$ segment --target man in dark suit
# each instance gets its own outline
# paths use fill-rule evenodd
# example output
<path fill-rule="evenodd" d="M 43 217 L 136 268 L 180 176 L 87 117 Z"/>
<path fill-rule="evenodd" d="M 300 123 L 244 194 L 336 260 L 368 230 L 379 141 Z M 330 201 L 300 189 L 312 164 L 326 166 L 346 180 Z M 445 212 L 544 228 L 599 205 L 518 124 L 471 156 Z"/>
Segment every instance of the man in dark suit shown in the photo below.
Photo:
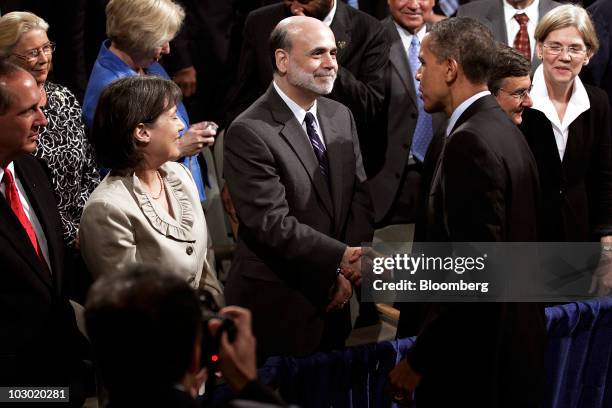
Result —
<path fill-rule="evenodd" d="M 549 11 L 562 4 L 552 0 L 476 0 L 463 5 L 457 10 L 457 16 L 472 17 L 477 19 L 491 30 L 496 40 L 518 49 L 532 62 L 532 68 L 534 71 L 541 62 L 535 54 L 536 43 L 534 37 L 535 29 L 540 19 Z"/>
<path fill-rule="evenodd" d="M 55 386 L 70 387 L 70 403 L 75 406 L 83 401 L 87 370 L 83 359 L 87 356 L 88 344 L 78 330 L 73 309 L 64 295 L 66 285 L 64 272 L 63 247 L 59 216 L 48 174 L 38 160 L 29 154 L 36 148 L 39 127 L 47 124 L 40 107 L 41 94 L 33 77 L 22 69 L 8 63 L 0 63 L 0 225 L 0 266 L 0 319 L 2 326 L 0 333 L 0 386 Z"/>
<path fill-rule="evenodd" d="M 379 155 L 369 155 L 370 147 L 379 143 L 382 137 L 378 129 L 370 127 L 382 111 L 384 95 L 383 72 L 388 60 L 388 47 L 383 28 L 376 19 L 337 0 L 293 0 L 264 7 L 250 13 L 246 20 L 236 88 L 229 96 L 229 121 L 235 117 L 266 91 L 272 78 L 273 69 L 268 50 L 268 38 L 275 25 L 284 18 L 294 15 L 304 15 L 316 18 L 328 25 L 334 34 L 337 46 L 338 75 L 333 91 L 329 97 L 347 106 L 351 110 L 356 122 L 367 176 L 373 175 L 381 168 L 383 157 Z"/>
<path fill-rule="evenodd" d="M 226 286 L 226 301 L 252 310 L 254 332 L 258 340 L 259 355 L 303 355 L 317 350 L 341 347 L 350 331 L 349 309 L 345 307 L 352 293 L 351 283 L 360 284 L 359 243 L 371 241 L 373 218 L 353 117 L 346 106 L 319 96 L 331 93 L 338 68 L 336 60 L 337 47 L 332 31 L 318 19 L 296 15 L 281 21 L 270 36 L 270 51 L 275 64 L 274 80 L 264 95 L 234 121 L 227 132 L 225 143 L 225 173 L 240 223 L 237 248 Z"/>
<path fill-rule="evenodd" d="M 431 188 L 428 207 L 427 232 L 429 241 L 476 242 L 499 241 L 536 241 L 538 187 L 537 168 L 528 146 L 520 131 L 500 108 L 487 89 L 487 81 L 495 53 L 495 43 L 491 33 L 485 26 L 470 18 L 453 18 L 436 24 L 424 39 L 420 55 L 422 66 L 417 74 L 426 112 L 445 111 L 450 117 L 447 129 L 447 136 Z M 415 388 L 418 407 L 539 407 L 542 382 L 544 334 L 543 311 L 538 305 L 511 303 L 448 303 L 431 305 L 429 319 L 408 356 L 391 372 L 391 383 L 398 401 L 410 398 Z"/>
<path fill-rule="evenodd" d="M 598 52 L 591 58 L 589 64 L 584 67 L 582 77 L 586 83 L 598 86 L 606 91 L 612 107 L 612 9 L 612 2 L 608 1 L 600 0 L 592 4 L 588 9 L 589 13 L 592 17 L 597 32 L 597 36 L 600 43 Z"/>
<path fill-rule="evenodd" d="M 373 202 L 377 227 L 382 227 L 393 224 L 404 224 L 415 223 L 421 195 L 421 185 L 428 185 L 428 179 L 422 184 L 423 163 L 428 153 L 428 148 L 435 134 L 441 141 L 443 127 L 447 117 L 442 113 L 431 115 L 423 110 L 422 102 L 416 91 L 417 85 L 415 75 L 419 65 L 418 56 L 420 44 L 427 31 L 424 16 L 431 11 L 433 0 L 419 2 L 408 0 L 388 0 L 391 16 L 382 22 L 390 41 L 389 62 L 385 71 L 385 86 L 386 90 L 384 122 L 380 131 L 387 134 L 386 140 L 380 140 L 376 149 L 386 149 L 384 167 L 369 183 L 372 195 L 377 198 Z"/>

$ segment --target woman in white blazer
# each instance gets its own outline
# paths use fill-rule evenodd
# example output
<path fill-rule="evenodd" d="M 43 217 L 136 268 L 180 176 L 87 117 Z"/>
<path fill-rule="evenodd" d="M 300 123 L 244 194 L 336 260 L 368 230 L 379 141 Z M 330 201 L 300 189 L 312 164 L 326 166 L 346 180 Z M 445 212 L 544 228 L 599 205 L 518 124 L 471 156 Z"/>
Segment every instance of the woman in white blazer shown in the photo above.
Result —
<path fill-rule="evenodd" d="M 177 115 L 177 105 L 180 100 L 181 91 L 172 81 L 152 76 L 134 76 L 122 78 L 110 84 L 101 95 L 94 118 L 91 137 L 100 166 L 112 169 L 86 202 L 81 220 L 80 244 L 84 260 L 94 277 L 138 264 L 150 263 L 181 274 L 194 287 L 205 287 L 221 300 L 222 292 L 218 280 L 206 261 L 208 236 L 205 219 L 195 183 L 189 170 L 175 161 L 180 155 L 178 144 L 179 132 L 186 126 Z"/>

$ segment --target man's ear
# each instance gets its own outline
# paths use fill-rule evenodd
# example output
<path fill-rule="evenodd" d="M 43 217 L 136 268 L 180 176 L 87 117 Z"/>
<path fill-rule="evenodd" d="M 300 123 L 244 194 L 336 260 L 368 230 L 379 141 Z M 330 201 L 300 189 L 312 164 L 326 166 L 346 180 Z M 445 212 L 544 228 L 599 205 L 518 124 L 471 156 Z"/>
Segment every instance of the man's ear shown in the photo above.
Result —
<path fill-rule="evenodd" d="M 275 61 L 277 69 L 280 74 L 286 74 L 289 57 L 288 52 L 283 49 L 278 48 L 275 52 Z"/>
<path fill-rule="evenodd" d="M 133 132 L 133 136 L 135 140 L 141 143 L 148 144 L 150 141 L 150 135 L 146 127 L 143 123 L 139 123 L 136 127 Z"/>
<path fill-rule="evenodd" d="M 455 82 L 454 81 L 457 76 L 459 68 L 459 66 L 457 62 L 454 58 L 447 58 L 445 62 L 446 69 L 445 74 L 445 79 L 447 83 Z"/>

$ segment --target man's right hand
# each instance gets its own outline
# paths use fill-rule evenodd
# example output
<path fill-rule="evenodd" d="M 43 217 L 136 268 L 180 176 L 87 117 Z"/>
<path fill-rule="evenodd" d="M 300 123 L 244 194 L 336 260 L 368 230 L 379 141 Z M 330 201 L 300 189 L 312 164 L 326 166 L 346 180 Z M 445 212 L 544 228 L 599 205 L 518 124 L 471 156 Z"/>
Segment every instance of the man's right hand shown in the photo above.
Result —
<path fill-rule="evenodd" d="M 343 255 L 340 265 L 340 273 L 354 285 L 359 286 L 361 282 L 361 265 L 362 247 L 347 247 Z"/>
<path fill-rule="evenodd" d="M 230 343 L 226 332 L 222 333 L 220 341 L 219 360 L 219 367 L 225 380 L 236 393 L 240 392 L 248 383 L 256 379 L 257 375 L 256 362 L 256 340 L 251 329 L 251 314 L 249 310 L 235 306 L 229 306 L 220 310 L 220 315 L 231 317 L 236 327 L 236 336 L 233 342 Z M 220 326 L 221 320 L 214 319 L 209 322 L 209 327 L 214 331 Z"/>
<path fill-rule="evenodd" d="M 214 144 L 214 136 L 216 135 L 218 126 L 213 122 L 198 122 L 200 123 L 193 124 L 184 134 L 179 140 L 180 157 L 191 156 L 198 154 L 204 147 Z"/>

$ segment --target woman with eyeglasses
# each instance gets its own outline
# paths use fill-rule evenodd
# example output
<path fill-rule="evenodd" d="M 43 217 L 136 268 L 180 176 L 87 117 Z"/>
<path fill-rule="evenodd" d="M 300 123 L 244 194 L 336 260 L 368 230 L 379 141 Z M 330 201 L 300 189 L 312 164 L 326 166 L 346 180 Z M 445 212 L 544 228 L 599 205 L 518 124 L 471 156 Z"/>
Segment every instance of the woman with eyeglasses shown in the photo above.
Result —
<path fill-rule="evenodd" d="M 81 107 L 72 92 L 67 88 L 47 80 L 52 64 L 52 56 L 56 45 L 48 39 L 47 32 L 49 26 L 43 19 L 29 12 L 11 12 L 0 17 L 0 58 L 4 58 L 22 67 L 34 77 L 41 89 L 43 104 L 42 110 L 48 121 L 48 125 L 40 131 L 37 149 L 34 155 L 46 161 L 51 173 L 59 211 L 62 220 L 64 240 L 71 247 L 75 247 L 78 228 L 82 210 L 89 196 L 100 181 L 94 158 L 93 149 L 86 138 L 81 116 Z"/>
<path fill-rule="evenodd" d="M 591 289 L 600 295 L 612 287 L 612 157 L 610 108 L 606 94 L 600 89 L 583 84 L 578 76 L 582 69 L 597 51 L 599 43 L 591 20 L 584 8 L 574 5 L 563 5 L 552 10 L 541 19 L 536 29 L 537 55 L 543 61 L 534 73 L 531 97 L 534 107 L 525 110 L 521 127 L 527 138 L 538 165 L 542 195 L 542 211 L 539 229 L 542 242 L 562 242 L 600 241 L 602 245 L 602 254 L 597 272 L 600 278 Z"/>

